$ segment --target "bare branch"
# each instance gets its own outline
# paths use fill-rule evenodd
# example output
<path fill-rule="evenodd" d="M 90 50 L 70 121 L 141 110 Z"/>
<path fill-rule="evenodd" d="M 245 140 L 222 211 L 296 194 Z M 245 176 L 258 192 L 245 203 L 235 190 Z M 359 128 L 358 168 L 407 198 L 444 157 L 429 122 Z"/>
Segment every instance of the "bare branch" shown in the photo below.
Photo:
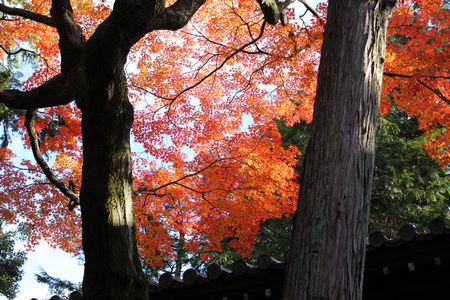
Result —
<path fill-rule="evenodd" d="M 29 54 L 40 58 L 45 64 L 47 68 L 47 73 L 49 69 L 50 70 L 55 71 L 53 72 L 57 73 L 57 71 L 49 65 L 48 61 L 44 56 L 39 53 L 32 50 L 27 49 L 23 48 L 19 48 L 19 49 L 13 51 L 9 50 L 2 45 L 0 43 L 0 49 L 1 49 L 9 56 L 18 55 L 16 54 L 22 53 Z"/>
<path fill-rule="evenodd" d="M 410 78 L 422 78 L 439 79 L 443 79 L 450 80 L 450 76 L 440 75 L 411 75 L 398 73 L 388 72 L 384 72 L 383 75 L 386 76 L 391 77 Z"/>
<path fill-rule="evenodd" d="M 79 196 L 74 192 L 74 188 L 70 188 L 70 182 L 68 186 L 67 186 L 61 181 L 56 177 L 46 162 L 43 158 L 39 148 L 38 140 L 34 125 L 35 123 L 36 110 L 28 110 L 25 117 L 25 124 L 30 140 L 33 155 L 37 163 L 40 167 L 47 178 L 59 191 L 69 198 L 69 209 L 72 210 L 74 209 L 76 205 L 79 205 Z"/>
<path fill-rule="evenodd" d="M 63 75 L 59 74 L 44 83 L 38 87 L 29 91 L 9 90 L 4 90 L 0 89 L 0 103 L 4 103 L 8 108 L 23 109 L 34 109 L 68 104 L 73 101 L 73 96 L 66 78 Z"/>
<path fill-rule="evenodd" d="M 305 6 L 308 11 L 309 11 L 320 20 L 321 23 L 323 23 L 322 17 L 320 15 L 314 8 L 310 5 L 308 0 L 299 0 L 299 2 L 300 2 Z"/>
<path fill-rule="evenodd" d="M 430 76 L 423 75 L 415 76 L 404 74 L 395 73 L 389 72 L 384 72 L 384 75 L 390 77 L 396 77 L 403 78 L 416 79 L 417 82 L 439 97 L 441 100 L 450 105 L 450 99 L 445 96 L 438 88 L 434 88 L 432 87 L 421 79 L 421 78 L 440 79 L 445 79 L 449 80 L 450 78 L 450 77 L 446 76 L 438 76 L 428 75 Z"/>
<path fill-rule="evenodd" d="M 165 9 L 159 20 L 156 25 L 151 28 L 153 30 L 161 29 L 170 30 L 176 30 L 180 29 L 185 26 L 196 12 L 207 0 L 179 0 L 169 7 Z"/>
<path fill-rule="evenodd" d="M 0 4 L 0 12 L 1 12 L 8 15 L 18 16 L 40 23 L 53 27 L 56 27 L 54 20 L 50 17 L 43 15 L 30 11 L 20 8 L 15 8 L 7 6 L 3 4 Z"/>
<path fill-rule="evenodd" d="M 196 171 L 187 174 L 183 176 L 161 185 L 155 188 L 150 189 L 146 188 L 141 188 L 133 192 L 134 196 L 144 193 L 149 193 L 156 196 L 163 196 L 166 194 L 157 194 L 158 191 L 172 185 L 177 185 L 185 187 L 181 182 L 189 178 L 199 175 L 205 171 L 211 168 L 218 167 L 222 167 L 217 165 L 226 161 L 230 161 L 234 160 L 239 161 L 240 158 L 244 157 L 244 155 L 240 155 L 242 156 L 226 157 L 218 158 L 208 163 L 203 167 Z M 196 191 L 194 192 L 202 194 L 202 192 Z M 207 192 L 203 192 L 204 195 Z"/>
<path fill-rule="evenodd" d="M 2 49 L 8 56 L 12 56 L 18 54 L 22 52 L 31 54 L 36 55 L 37 55 L 37 53 L 33 51 L 27 49 L 21 48 L 18 49 L 14 51 L 11 51 L 7 49 L 2 45 L 0 43 L 0 49 Z"/>
<path fill-rule="evenodd" d="M 421 79 L 417 79 L 418 84 L 419 83 L 426 88 L 432 92 L 436 95 L 443 101 L 449 105 L 450 105 L 450 100 L 446 97 L 443 94 L 438 88 L 434 88 L 429 85 L 422 80 Z"/>

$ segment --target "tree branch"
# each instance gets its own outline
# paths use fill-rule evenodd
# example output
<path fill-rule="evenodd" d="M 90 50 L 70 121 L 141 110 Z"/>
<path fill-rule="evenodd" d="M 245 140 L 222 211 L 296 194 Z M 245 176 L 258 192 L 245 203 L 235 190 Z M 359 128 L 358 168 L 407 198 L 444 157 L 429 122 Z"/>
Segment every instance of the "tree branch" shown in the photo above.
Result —
<path fill-rule="evenodd" d="M 69 85 L 64 75 L 59 74 L 41 85 L 40 86 L 29 91 L 9 90 L 4 90 L 0 89 L 0 102 L 10 108 L 21 109 L 33 109 L 49 107 L 68 104 L 73 101 L 73 96 L 70 90 Z"/>
<path fill-rule="evenodd" d="M 450 79 L 450 77 L 446 76 L 415 76 L 404 74 L 395 73 L 389 72 L 384 72 L 384 76 L 393 77 L 405 78 L 412 79 L 416 79 L 417 82 L 439 97 L 441 100 L 450 105 L 450 99 L 445 96 L 438 88 L 434 88 L 429 85 L 419 78 L 443 79 Z"/>
<path fill-rule="evenodd" d="M 321 24 L 323 22 L 322 18 L 318 12 L 310 5 L 308 0 L 299 0 L 299 2 L 300 2 L 305 6 L 308 11 L 309 11 L 320 20 Z"/>
<path fill-rule="evenodd" d="M 30 11 L 20 8 L 15 8 L 7 6 L 3 4 L 0 4 L 0 12 L 10 15 L 23 17 L 23 18 L 37 22 L 43 24 L 53 27 L 56 27 L 54 20 L 50 17 L 43 15 Z"/>
<path fill-rule="evenodd" d="M 0 49 L 4 51 L 7 54 L 5 55 L 11 56 L 16 55 L 20 53 L 23 53 L 39 57 L 45 64 L 47 68 L 57 73 L 57 71 L 49 66 L 48 60 L 45 57 L 38 53 L 34 51 L 23 48 L 20 48 L 16 50 L 12 51 L 7 49 L 2 45 L 0 43 Z"/>
<path fill-rule="evenodd" d="M 172 5 L 164 10 L 160 18 L 156 23 L 151 29 L 154 30 L 162 29 L 165 30 L 176 30 L 180 29 L 185 26 L 196 12 L 207 0 L 179 0 Z"/>
<path fill-rule="evenodd" d="M 274 0 L 257 0 L 258 3 L 264 16 L 264 18 L 268 24 L 275 25 L 277 24 L 279 19 L 280 19 L 282 10 L 280 8 L 278 4 L 278 1 Z"/>
<path fill-rule="evenodd" d="M 61 54 L 61 68 L 63 73 L 66 73 L 66 71 L 78 63 L 80 54 L 85 42 L 85 38 L 80 27 L 76 22 L 73 16 L 73 12 L 70 0 L 53 0 L 50 14 L 55 22 L 59 37 L 59 46 Z"/>
<path fill-rule="evenodd" d="M 255 43 L 262 38 L 267 22 L 264 20 L 261 26 L 260 32 L 258 36 L 247 43 L 243 45 L 231 53 L 216 67 L 198 81 L 192 85 L 185 88 L 173 97 L 166 97 L 159 95 L 140 87 L 133 85 L 133 86 L 142 90 L 149 93 L 154 96 L 168 101 L 169 103 L 159 108 L 153 113 L 155 114 L 161 109 L 165 107 L 171 108 L 172 104 L 181 96 L 185 93 L 195 88 L 201 84 L 206 80 L 212 76 L 218 71 L 231 59 L 236 55 L 241 52 L 246 48 Z"/>
<path fill-rule="evenodd" d="M 442 92 L 437 88 L 433 88 L 429 85 L 423 81 L 419 79 L 417 79 L 417 82 L 432 92 L 436 95 L 443 101 L 449 105 L 450 105 L 450 100 L 442 94 Z"/>
<path fill-rule="evenodd" d="M 295 2 L 295 0 L 288 0 L 281 2 L 278 0 L 257 0 L 265 19 L 269 25 L 276 25 L 280 19 L 282 26 L 286 26 L 288 22 L 285 14 L 284 13 L 284 9 L 288 7 L 291 4 Z"/>
<path fill-rule="evenodd" d="M 438 75 L 411 75 L 398 73 L 388 72 L 384 72 L 383 75 L 389 77 L 411 78 L 422 78 L 439 79 L 443 79 L 450 80 L 450 76 Z"/>
<path fill-rule="evenodd" d="M 25 124 L 30 140 L 33 155 L 37 163 L 40 167 L 47 178 L 59 191 L 69 198 L 69 210 L 73 210 L 79 203 L 79 196 L 74 192 L 74 188 L 71 189 L 69 188 L 70 184 L 67 186 L 55 176 L 46 162 L 43 158 L 39 148 L 38 139 L 36 132 L 34 127 L 36 118 L 36 110 L 28 110 L 25 116 Z"/>

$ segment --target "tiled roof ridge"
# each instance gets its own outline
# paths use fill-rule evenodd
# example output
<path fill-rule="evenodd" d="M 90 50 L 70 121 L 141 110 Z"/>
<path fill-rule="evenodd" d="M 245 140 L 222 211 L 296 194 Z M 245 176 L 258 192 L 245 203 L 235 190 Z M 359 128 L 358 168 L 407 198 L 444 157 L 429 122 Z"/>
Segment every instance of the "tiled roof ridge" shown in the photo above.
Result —
<path fill-rule="evenodd" d="M 255 275 L 261 274 L 265 271 L 270 270 L 279 272 L 283 272 L 285 266 L 285 262 L 277 260 L 269 255 L 263 254 L 257 258 L 255 266 L 247 261 L 240 259 L 236 260 L 229 268 L 213 263 L 208 266 L 205 273 L 200 272 L 192 268 L 185 270 L 180 278 L 175 277 L 169 272 L 163 273 L 159 278 L 158 282 L 150 281 L 151 292 L 154 293 L 172 288 L 177 289 L 210 282 L 221 279 L 226 280 L 230 279 L 235 280 L 246 274 Z M 387 250 L 387 248 L 401 247 L 416 243 L 421 243 L 439 236 L 445 235 L 445 237 L 450 237 L 450 229 L 443 219 L 437 218 L 428 223 L 428 228 L 429 232 L 423 233 L 418 233 L 414 224 L 405 224 L 399 228 L 396 235 L 392 238 L 387 237 L 382 231 L 374 231 L 368 235 L 366 250 L 368 255 L 380 250 Z M 72 298 L 77 300 L 82 298 Z M 60 297 L 55 299 L 64 299 Z"/>
<path fill-rule="evenodd" d="M 158 290 L 174 287 L 181 287 L 190 286 L 194 284 L 213 280 L 230 278 L 243 275 L 248 272 L 252 273 L 272 269 L 284 269 L 285 263 L 263 253 L 257 258 L 256 265 L 252 265 L 247 261 L 239 259 L 232 264 L 230 269 L 215 263 L 210 264 L 207 268 L 206 274 L 201 273 L 192 268 L 186 270 L 183 274 L 181 278 L 177 278 L 167 271 L 161 275 L 158 284 L 154 283 L 154 288 Z M 392 238 L 387 237 L 382 231 L 375 231 L 369 234 L 368 239 L 368 243 L 366 247 L 366 251 L 371 251 L 379 247 L 397 247 L 413 241 L 425 241 L 442 234 L 450 234 L 450 230 L 443 219 L 437 218 L 429 222 L 428 227 L 429 232 L 425 233 L 418 233 L 414 224 L 407 223 L 400 227 L 396 235 Z"/>

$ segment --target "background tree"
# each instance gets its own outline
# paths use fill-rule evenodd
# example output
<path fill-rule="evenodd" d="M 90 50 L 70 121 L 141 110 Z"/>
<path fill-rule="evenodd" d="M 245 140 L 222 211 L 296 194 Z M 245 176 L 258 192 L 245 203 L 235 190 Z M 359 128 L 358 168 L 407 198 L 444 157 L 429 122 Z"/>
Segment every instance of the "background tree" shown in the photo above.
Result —
<path fill-rule="evenodd" d="M 65 280 L 49 275 L 45 270 L 41 269 L 39 273 L 35 274 L 35 275 L 37 282 L 44 284 L 48 286 L 48 291 L 53 294 L 59 295 L 68 294 L 71 292 L 80 290 L 81 286 L 81 284 L 77 284 L 67 280 Z"/>
<path fill-rule="evenodd" d="M 370 226 L 371 230 L 382 230 L 387 234 L 393 236 L 403 224 L 408 223 L 416 224 L 418 230 L 426 230 L 429 222 L 434 218 L 447 219 L 450 205 L 450 177 L 445 173 L 449 172 L 426 154 L 423 148 L 423 144 L 426 140 L 424 134 L 420 129 L 416 118 L 408 116 L 405 112 L 393 107 L 385 117 L 381 117 L 376 139 L 376 152 L 374 176 L 374 183 L 371 200 L 371 215 Z"/>
<path fill-rule="evenodd" d="M 7 108 L 4 104 L 0 104 L 0 118 L 1 126 L 0 143 L 3 148 L 7 147 L 11 140 L 11 132 L 17 132 L 17 124 L 19 120 L 19 115 L 11 109 Z M 4 64 L 0 64 L 0 89 L 5 89 L 19 86 L 19 82 L 16 78 L 19 77 L 19 74 L 12 74 L 10 69 L 6 68 Z"/>
<path fill-rule="evenodd" d="M 20 229 L 17 231 L 2 231 L 3 220 L 0 224 L 0 294 L 9 299 L 14 299 L 18 291 L 20 281 L 23 274 L 22 267 L 26 259 L 26 253 L 23 251 L 14 251 L 15 240 L 23 240 L 26 234 L 24 228 Z M 11 141 L 10 131 L 17 131 L 17 123 L 19 120 L 18 114 L 0 103 L 0 129 L 1 127 L 0 142 L 2 147 L 6 147 Z M 13 74 L 2 64 L 0 64 L 0 89 L 9 88 L 19 85 L 16 79 L 19 74 Z"/>
<path fill-rule="evenodd" d="M 0 235 L 0 294 L 4 296 L 9 299 L 14 299 L 18 291 L 19 283 L 21 279 L 23 274 L 22 267 L 26 259 L 26 253 L 23 251 L 15 251 L 14 247 L 15 243 L 14 240 L 20 237 L 20 233 L 11 231 L 6 232 L 2 232 Z"/>

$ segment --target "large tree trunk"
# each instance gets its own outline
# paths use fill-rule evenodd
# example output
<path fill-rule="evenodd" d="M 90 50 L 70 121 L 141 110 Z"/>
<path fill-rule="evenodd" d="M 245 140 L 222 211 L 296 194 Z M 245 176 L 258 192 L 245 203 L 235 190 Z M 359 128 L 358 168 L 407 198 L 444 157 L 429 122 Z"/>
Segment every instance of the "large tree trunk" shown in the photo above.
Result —
<path fill-rule="evenodd" d="M 98 110 L 83 113 L 83 142 L 84 148 L 83 179 L 80 197 L 81 201 L 83 232 L 83 246 L 85 257 L 85 271 L 83 283 L 83 290 L 85 299 L 147 299 L 146 285 L 140 267 L 136 246 L 135 230 L 131 189 L 132 185 L 130 142 L 129 136 L 133 118 L 133 112 L 132 107 L 127 98 L 124 78 L 112 80 L 110 88 L 104 92 L 111 92 L 111 103 Z"/>
<path fill-rule="evenodd" d="M 84 148 L 83 179 L 80 197 L 81 201 L 83 232 L 83 248 L 85 256 L 85 271 L 83 283 L 84 299 L 121 299 L 147 299 L 148 295 L 146 284 L 142 274 L 136 247 L 135 229 L 131 188 L 132 184 L 130 145 L 129 135 L 133 118 L 132 107 L 127 98 L 125 81 L 113 80 L 110 87 L 112 96 L 111 105 L 105 105 L 103 109 L 83 113 L 83 142 Z"/>
<path fill-rule="evenodd" d="M 132 167 L 130 145 L 130 133 L 133 121 L 133 108 L 129 101 L 124 66 L 129 48 L 129 44 L 125 43 L 118 37 L 111 36 L 107 42 L 95 43 L 93 48 L 87 47 L 85 58 L 86 93 L 80 104 L 82 113 L 83 149 L 83 173 L 81 194 L 80 194 L 83 230 L 83 248 L 85 256 L 85 270 L 83 282 L 83 299 L 122 300 L 148 299 L 148 286 L 142 272 L 136 246 L 135 228 L 132 197 Z"/>
<path fill-rule="evenodd" d="M 362 299 L 363 267 L 365 255 L 365 240 L 367 232 L 374 157 L 374 137 L 378 114 L 387 24 L 396 1 L 384 0 L 330 0 L 319 73 L 318 85 L 311 136 L 305 156 L 304 168 L 299 204 L 295 221 L 283 295 L 283 300 L 316 300 L 321 299 L 340 300 Z"/>

